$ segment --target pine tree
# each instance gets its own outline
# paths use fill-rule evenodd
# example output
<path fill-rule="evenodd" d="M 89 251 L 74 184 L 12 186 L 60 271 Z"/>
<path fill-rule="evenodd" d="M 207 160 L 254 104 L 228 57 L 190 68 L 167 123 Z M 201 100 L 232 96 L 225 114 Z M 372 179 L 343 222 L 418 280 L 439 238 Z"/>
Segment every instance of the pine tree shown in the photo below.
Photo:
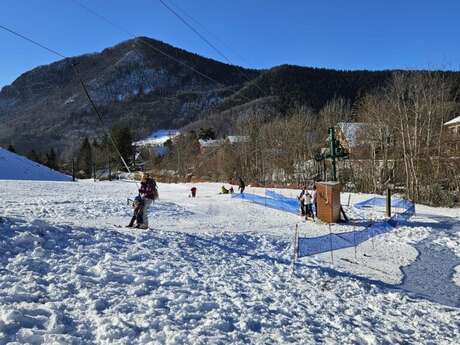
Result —
<path fill-rule="evenodd" d="M 128 127 L 114 127 L 112 130 L 112 136 L 116 144 L 119 151 L 128 165 L 133 161 L 134 151 L 132 144 L 133 141 L 131 132 Z"/>
<path fill-rule="evenodd" d="M 17 153 L 15 149 L 12 144 L 10 144 L 7 149 L 9 151 L 13 153 Z"/>
<path fill-rule="evenodd" d="M 57 170 L 58 170 L 57 157 L 57 156 L 53 148 L 51 148 L 50 152 L 46 154 L 46 160 L 45 165 L 52 169 Z"/>
<path fill-rule="evenodd" d="M 77 159 L 77 164 L 78 170 L 80 170 L 84 171 L 84 172 L 87 177 L 91 176 L 92 166 L 93 162 L 93 158 L 91 145 L 88 138 L 86 137 L 83 142 L 80 148 Z"/>
<path fill-rule="evenodd" d="M 31 150 L 27 156 L 30 160 L 34 161 L 41 164 L 42 162 L 42 160 L 41 155 L 34 150 Z"/>
<path fill-rule="evenodd" d="M 207 140 L 214 140 L 216 137 L 216 135 L 213 129 L 213 128 L 208 127 L 210 128 L 200 128 L 199 134 L 198 135 L 198 139 Z"/>

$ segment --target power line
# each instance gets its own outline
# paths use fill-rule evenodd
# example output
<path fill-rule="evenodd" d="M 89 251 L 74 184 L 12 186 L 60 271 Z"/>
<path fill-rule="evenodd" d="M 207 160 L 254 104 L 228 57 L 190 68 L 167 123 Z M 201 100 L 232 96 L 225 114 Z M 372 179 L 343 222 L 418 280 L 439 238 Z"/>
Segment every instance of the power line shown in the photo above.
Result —
<path fill-rule="evenodd" d="M 230 45 L 228 44 L 217 35 L 210 30 L 206 28 L 207 27 L 198 20 L 192 16 L 184 9 L 175 2 L 171 0 L 169 0 L 169 3 L 173 5 L 179 11 L 193 22 L 199 26 L 206 32 L 213 37 L 221 44 L 233 52 L 235 56 L 237 56 L 240 60 L 245 62 L 245 63 L 249 64 L 251 63 Z"/>
<path fill-rule="evenodd" d="M 137 38 L 147 46 L 151 48 L 162 55 L 177 63 L 178 64 L 183 66 L 194 72 L 204 78 L 212 82 L 221 87 L 228 87 L 224 84 L 180 60 L 172 56 L 161 49 L 157 47 L 149 41 L 142 37 Z M 77 0 L 69 0 L 89 13 L 103 21 L 126 35 L 130 38 L 136 37 L 133 33 L 128 30 L 120 25 L 109 19 L 105 16 L 99 13 L 98 12 Z M 238 95 L 247 101 L 251 101 L 251 99 L 243 95 Z M 237 70 L 242 73 L 240 69 Z"/>
<path fill-rule="evenodd" d="M 188 22 L 176 11 L 163 0 L 158 1 L 170 12 L 176 17 L 185 25 L 191 30 L 202 40 L 215 51 L 230 64 L 234 65 L 230 59 L 217 47 L 194 27 Z M 244 72 L 243 72 L 241 68 L 237 67 L 240 74 L 244 76 L 247 81 L 251 81 L 251 78 Z M 264 95 L 265 91 L 256 83 L 253 85 L 260 90 Z"/>
<path fill-rule="evenodd" d="M 140 40 L 146 45 L 153 49 L 157 52 L 177 63 L 191 70 L 206 79 L 220 86 L 226 87 L 226 85 L 216 80 L 208 75 L 185 63 L 165 52 L 154 45 L 150 42 L 141 37 Z M 70 0 L 82 8 L 96 17 L 104 21 L 111 26 L 122 32 L 131 38 L 136 37 L 133 33 L 116 23 L 92 9 L 87 6 L 76 0 Z"/>
<path fill-rule="evenodd" d="M 126 168 L 129 174 L 131 171 L 125 160 L 121 154 L 113 137 L 110 132 L 106 129 L 103 119 L 94 102 L 89 94 L 87 89 L 85 85 L 75 64 L 71 60 L 71 59 L 63 54 L 40 43 L 7 27 L 0 25 L 0 28 L 14 35 L 35 45 L 56 55 L 65 59 L 69 59 L 76 76 L 80 83 L 83 89 L 84 93 L 87 98 L 90 105 L 96 114 L 98 118 L 105 133 L 110 139 L 114 147 Z"/>
<path fill-rule="evenodd" d="M 8 32 L 37 46 L 48 51 L 49 52 L 62 58 L 67 58 L 66 56 L 52 49 L 47 47 L 42 44 L 19 33 L 2 25 L 0 25 L 0 28 Z"/>

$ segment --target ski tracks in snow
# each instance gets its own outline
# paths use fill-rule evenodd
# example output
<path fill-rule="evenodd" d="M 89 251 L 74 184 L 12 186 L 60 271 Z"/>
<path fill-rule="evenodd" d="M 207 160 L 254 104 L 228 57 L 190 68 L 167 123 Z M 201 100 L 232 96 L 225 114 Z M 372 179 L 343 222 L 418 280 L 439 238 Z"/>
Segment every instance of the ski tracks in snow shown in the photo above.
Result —
<path fill-rule="evenodd" d="M 0 344 L 11 342 L 38 344 L 204 344 L 216 343 L 253 344 L 321 343 L 366 344 L 420 343 L 451 344 L 460 342 L 459 308 L 449 308 L 427 300 L 411 298 L 403 291 L 347 273 L 315 265 L 313 261 L 302 261 L 297 266 L 295 275 L 291 273 L 290 220 L 273 210 L 262 210 L 242 203 L 230 204 L 234 201 L 209 193 L 210 198 L 184 199 L 181 194 L 189 188 L 170 187 L 170 195 L 160 188 L 163 197 L 151 210 L 153 231 L 126 230 L 111 227 L 108 221 L 129 219 L 131 210 L 121 200 L 132 193 L 132 186 L 119 183 L 93 185 L 86 183 L 58 185 L 36 183 L 32 186 L 27 197 L 13 197 L 17 186 L 8 184 L 6 197 L 24 206 L 25 214 L 17 213 L 13 203 L 2 204 L 0 210 L 8 219 L 0 225 Z"/>

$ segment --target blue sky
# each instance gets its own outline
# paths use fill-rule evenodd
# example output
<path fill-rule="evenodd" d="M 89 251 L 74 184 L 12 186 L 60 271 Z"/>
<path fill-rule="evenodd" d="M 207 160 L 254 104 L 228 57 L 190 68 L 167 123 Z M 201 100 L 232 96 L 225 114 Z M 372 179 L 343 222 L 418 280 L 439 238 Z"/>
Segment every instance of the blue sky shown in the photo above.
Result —
<path fill-rule="evenodd" d="M 460 69 L 460 1 L 456 0 L 366 0 L 295 1 L 283 0 L 164 0 L 181 13 L 191 16 L 199 22 L 192 24 L 224 52 L 234 64 L 255 68 L 266 68 L 285 63 L 309 66 L 342 69 L 368 69 L 375 70 L 401 68 Z M 0 23 L 41 42 L 69 56 L 102 50 L 130 37 L 92 15 L 76 4 L 76 0 L 1 0 L 0 5 Z M 196 53 L 219 60 L 224 60 L 164 8 L 158 0 L 78 0 L 137 36 L 149 36 Z M 1 61 L 0 66 L 0 86 L 9 84 L 22 73 L 36 66 L 56 61 L 57 57 L 0 30 Z"/>

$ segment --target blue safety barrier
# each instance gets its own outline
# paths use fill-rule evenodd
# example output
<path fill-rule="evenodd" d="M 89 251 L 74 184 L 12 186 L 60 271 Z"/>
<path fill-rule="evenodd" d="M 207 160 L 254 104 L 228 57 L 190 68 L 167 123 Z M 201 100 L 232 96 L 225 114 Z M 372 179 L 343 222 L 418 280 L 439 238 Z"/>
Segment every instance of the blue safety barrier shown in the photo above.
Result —
<path fill-rule="evenodd" d="M 394 198 L 391 203 L 393 207 L 404 208 L 404 212 L 396 214 L 388 220 L 377 221 L 364 229 L 360 230 L 342 233 L 331 233 L 324 236 L 300 238 L 298 240 L 298 249 L 297 256 L 300 257 L 313 255 L 340 249 L 354 247 L 370 239 L 375 236 L 386 233 L 392 230 L 397 226 L 411 217 L 415 212 L 415 205 L 411 202 L 407 200 L 399 199 Z M 372 206 L 384 206 L 386 201 L 385 198 L 375 197 L 354 205 L 354 207 L 361 208 Z"/>
<path fill-rule="evenodd" d="M 391 202 L 392 208 L 404 209 L 404 211 L 396 214 L 388 220 L 377 221 L 372 223 L 364 229 L 360 230 L 342 233 L 333 233 L 315 237 L 298 238 L 298 257 L 307 256 L 356 246 L 370 239 L 375 236 L 386 233 L 392 230 L 397 226 L 411 217 L 415 212 L 415 205 L 411 202 L 407 200 L 396 198 L 392 198 Z M 233 194 L 231 198 L 240 198 L 246 201 L 254 203 L 275 209 L 295 214 L 299 214 L 299 201 L 295 198 L 290 198 L 273 191 L 267 190 L 264 196 L 247 193 L 239 194 Z M 359 209 L 386 205 L 386 199 L 382 197 L 374 197 L 352 205 Z"/>
<path fill-rule="evenodd" d="M 244 193 L 238 194 L 236 193 L 232 194 L 232 198 L 239 198 L 243 200 L 261 205 L 275 209 L 295 214 L 299 214 L 300 211 L 299 206 L 299 202 L 297 199 L 285 197 L 278 193 L 267 191 L 265 196 L 255 195 L 257 194 Z"/>

